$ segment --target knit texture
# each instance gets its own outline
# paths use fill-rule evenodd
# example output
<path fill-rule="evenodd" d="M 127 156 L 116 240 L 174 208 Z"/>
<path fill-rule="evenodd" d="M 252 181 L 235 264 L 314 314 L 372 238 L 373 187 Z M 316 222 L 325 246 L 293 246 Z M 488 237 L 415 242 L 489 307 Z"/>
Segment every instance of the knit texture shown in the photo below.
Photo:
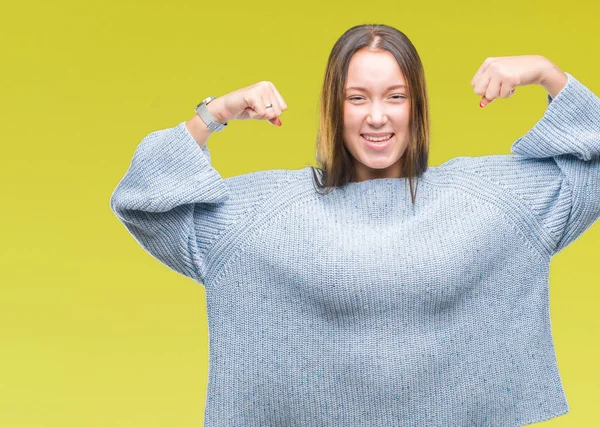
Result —
<path fill-rule="evenodd" d="M 569 409 L 556 361 L 549 308 L 549 269 L 551 257 L 572 243 L 600 217 L 600 99 L 568 72 L 568 85 L 553 99 L 548 94 L 545 114 L 526 134 L 511 144 L 511 154 L 455 158 L 429 169 L 418 178 L 416 203 L 413 207 L 406 178 L 384 178 L 351 183 L 322 196 L 314 189 L 311 169 L 258 171 L 223 179 L 212 166 L 208 147 L 200 148 L 183 123 L 150 133 L 138 144 L 129 167 L 110 198 L 110 208 L 139 244 L 161 263 L 205 287 L 209 330 L 209 374 L 205 408 L 206 427 L 491 426 L 522 426 L 568 413 Z"/>

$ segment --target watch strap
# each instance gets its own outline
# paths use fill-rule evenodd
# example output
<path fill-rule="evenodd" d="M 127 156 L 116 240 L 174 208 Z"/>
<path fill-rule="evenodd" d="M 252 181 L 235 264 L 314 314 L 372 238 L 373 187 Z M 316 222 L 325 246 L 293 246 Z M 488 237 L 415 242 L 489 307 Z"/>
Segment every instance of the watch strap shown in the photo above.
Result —
<path fill-rule="evenodd" d="M 223 123 L 217 121 L 207 108 L 206 105 L 216 98 L 215 96 L 209 96 L 198 104 L 195 109 L 195 111 L 200 117 L 210 131 L 218 132 L 222 130 L 227 126 L 227 122 Z"/>

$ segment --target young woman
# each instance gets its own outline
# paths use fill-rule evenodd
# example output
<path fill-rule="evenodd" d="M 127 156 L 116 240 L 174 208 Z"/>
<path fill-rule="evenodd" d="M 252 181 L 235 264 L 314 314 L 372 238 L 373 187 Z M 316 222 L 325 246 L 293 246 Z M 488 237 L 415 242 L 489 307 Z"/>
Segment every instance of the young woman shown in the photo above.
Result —
<path fill-rule="evenodd" d="M 538 83 L 548 90 L 546 113 L 531 130 L 512 144 L 510 155 L 456 157 L 436 167 L 428 167 L 429 115 L 423 66 L 413 45 L 401 31 L 385 25 L 360 25 L 349 29 L 334 45 L 327 64 L 321 99 L 321 119 L 317 141 L 318 168 L 256 171 L 223 179 L 211 164 L 207 141 L 212 132 L 226 128 L 229 120 L 259 119 L 278 125 L 287 104 L 272 82 L 263 81 L 199 104 L 195 117 L 174 127 L 149 133 L 138 145 L 128 170 L 111 196 L 110 207 L 141 246 L 163 264 L 205 286 L 210 336 L 210 367 L 205 413 L 206 426 L 519 426 L 556 417 L 569 411 L 556 361 L 549 314 L 548 274 L 551 257 L 575 240 L 600 217 L 600 99 L 583 84 L 540 55 L 487 58 L 471 81 L 475 93 L 482 96 L 482 105 L 512 96 L 516 87 Z"/>

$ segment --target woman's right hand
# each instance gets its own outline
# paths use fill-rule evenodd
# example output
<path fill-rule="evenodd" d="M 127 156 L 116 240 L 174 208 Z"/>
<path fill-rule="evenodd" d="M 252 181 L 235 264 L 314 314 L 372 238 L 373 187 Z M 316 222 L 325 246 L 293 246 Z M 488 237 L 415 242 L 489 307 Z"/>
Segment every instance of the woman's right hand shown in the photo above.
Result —
<path fill-rule="evenodd" d="M 252 85 L 239 89 L 217 98 L 208 104 L 207 106 L 215 118 L 222 123 L 231 120 L 245 120 L 249 119 L 266 120 L 271 124 L 281 126 L 281 121 L 279 118 L 283 111 L 287 110 L 287 105 L 273 83 L 266 81 L 262 81 Z M 264 107 L 269 104 L 273 105 L 269 108 Z"/>

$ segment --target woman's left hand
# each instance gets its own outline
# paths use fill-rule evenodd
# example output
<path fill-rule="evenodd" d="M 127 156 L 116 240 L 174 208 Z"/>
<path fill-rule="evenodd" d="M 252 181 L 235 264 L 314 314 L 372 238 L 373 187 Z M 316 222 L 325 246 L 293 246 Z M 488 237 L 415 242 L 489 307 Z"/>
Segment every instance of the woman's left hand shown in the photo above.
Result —
<path fill-rule="evenodd" d="M 540 55 L 523 55 L 519 56 L 490 57 L 485 60 L 473 78 L 471 83 L 474 88 L 475 93 L 483 96 L 479 105 L 483 107 L 497 98 L 508 98 L 513 95 L 517 86 L 523 86 L 533 84 L 541 84 L 544 73 L 552 63 L 546 58 Z"/>

